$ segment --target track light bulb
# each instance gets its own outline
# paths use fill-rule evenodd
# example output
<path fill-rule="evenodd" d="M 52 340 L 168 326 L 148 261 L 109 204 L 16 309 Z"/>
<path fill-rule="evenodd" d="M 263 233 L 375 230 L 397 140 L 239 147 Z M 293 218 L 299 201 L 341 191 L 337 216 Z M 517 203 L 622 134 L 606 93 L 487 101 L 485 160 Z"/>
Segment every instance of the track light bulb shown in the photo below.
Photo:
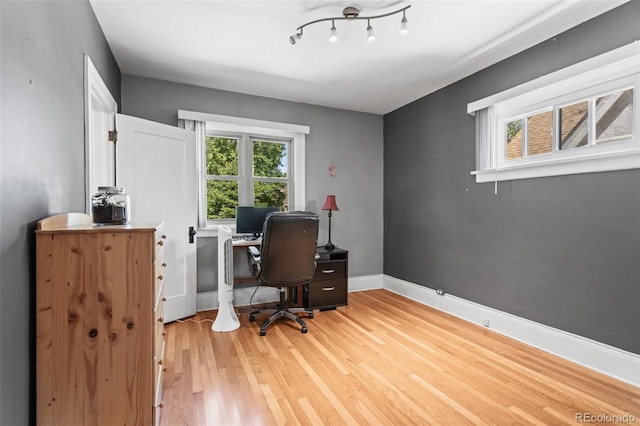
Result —
<path fill-rule="evenodd" d="M 367 39 L 368 41 L 372 41 L 375 40 L 375 34 L 373 29 L 368 20 L 367 31 Z"/>
<path fill-rule="evenodd" d="M 302 37 L 302 31 L 301 31 L 289 37 L 289 40 L 292 45 L 295 45 Z"/>
<path fill-rule="evenodd" d="M 336 42 L 338 40 L 337 31 L 334 23 L 332 20 L 332 26 L 330 30 L 329 36 L 329 40 L 332 42 Z"/>
<path fill-rule="evenodd" d="M 403 35 L 404 34 L 408 33 L 409 28 L 408 27 L 408 21 L 405 15 L 404 10 L 403 13 L 403 17 L 401 21 L 401 27 L 400 31 Z"/>

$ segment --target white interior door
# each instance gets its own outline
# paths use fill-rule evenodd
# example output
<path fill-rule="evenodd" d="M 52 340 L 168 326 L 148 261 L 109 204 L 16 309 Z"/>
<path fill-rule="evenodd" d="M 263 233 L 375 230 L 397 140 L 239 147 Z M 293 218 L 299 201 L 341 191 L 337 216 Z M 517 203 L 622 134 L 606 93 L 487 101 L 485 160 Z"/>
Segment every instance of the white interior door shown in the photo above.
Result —
<path fill-rule="evenodd" d="M 164 232 L 167 236 L 164 248 L 166 263 L 164 284 L 167 301 L 165 305 L 165 323 L 196 314 L 196 241 L 190 242 L 189 227 L 197 227 L 197 185 L 195 132 L 134 117 L 118 114 L 116 123 L 118 134 L 116 149 L 117 163 L 116 178 L 117 186 L 122 186 L 131 198 L 131 222 L 164 222 Z"/>

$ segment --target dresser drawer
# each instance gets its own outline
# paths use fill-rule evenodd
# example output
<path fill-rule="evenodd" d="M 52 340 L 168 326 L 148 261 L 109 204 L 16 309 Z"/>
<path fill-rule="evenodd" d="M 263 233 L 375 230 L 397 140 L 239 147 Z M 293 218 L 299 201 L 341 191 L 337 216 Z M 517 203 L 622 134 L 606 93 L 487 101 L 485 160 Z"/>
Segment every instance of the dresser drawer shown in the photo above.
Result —
<path fill-rule="evenodd" d="M 164 277 L 165 269 L 163 265 L 156 263 L 154 269 L 154 275 L 155 279 L 154 286 L 154 311 L 164 296 Z"/>
<path fill-rule="evenodd" d="M 308 286 L 308 306 L 311 308 L 317 308 L 343 306 L 347 304 L 347 279 L 343 277 L 342 279 L 312 281 Z"/>
<path fill-rule="evenodd" d="M 342 261 L 338 261 L 334 262 L 321 262 L 317 264 L 314 276 L 313 281 L 324 280 L 328 280 L 346 277 L 346 262 Z"/>
<path fill-rule="evenodd" d="M 154 359 L 158 360 L 162 358 L 162 353 L 164 342 L 164 317 L 163 319 L 164 311 L 164 300 L 160 300 L 160 302 L 154 312 L 154 354 L 153 352 Z"/>

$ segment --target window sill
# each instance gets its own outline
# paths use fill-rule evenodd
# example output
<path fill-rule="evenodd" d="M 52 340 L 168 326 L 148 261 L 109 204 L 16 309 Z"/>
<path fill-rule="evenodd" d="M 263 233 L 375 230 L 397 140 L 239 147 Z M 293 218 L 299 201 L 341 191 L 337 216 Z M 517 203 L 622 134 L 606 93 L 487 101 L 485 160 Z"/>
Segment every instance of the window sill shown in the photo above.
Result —
<path fill-rule="evenodd" d="M 640 149 L 635 149 L 615 152 L 604 155 L 583 156 L 566 158 L 557 158 L 533 163 L 503 166 L 498 168 L 471 172 L 476 178 L 476 183 L 482 183 L 544 177 L 553 176 L 632 169 L 640 169 Z"/>
<path fill-rule="evenodd" d="M 196 236 L 202 238 L 218 237 L 218 225 L 209 225 L 205 227 L 201 227 L 196 229 Z M 235 224 L 231 225 L 227 224 L 231 228 L 232 234 L 235 234 Z"/>

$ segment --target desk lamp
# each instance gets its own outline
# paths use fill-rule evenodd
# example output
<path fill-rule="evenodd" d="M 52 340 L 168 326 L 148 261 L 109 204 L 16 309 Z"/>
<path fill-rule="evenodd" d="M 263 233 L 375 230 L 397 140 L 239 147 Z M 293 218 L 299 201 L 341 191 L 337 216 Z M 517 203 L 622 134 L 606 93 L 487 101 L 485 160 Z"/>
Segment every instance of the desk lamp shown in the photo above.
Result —
<path fill-rule="evenodd" d="M 335 245 L 331 241 L 331 219 L 333 210 L 339 211 L 335 199 L 335 195 L 328 195 L 322 208 L 322 210 L 328 210 L 329 226 L 329 239 L 328 243 L 324 246 L 326 250 L 331 250 L 335 249 Z"/>

